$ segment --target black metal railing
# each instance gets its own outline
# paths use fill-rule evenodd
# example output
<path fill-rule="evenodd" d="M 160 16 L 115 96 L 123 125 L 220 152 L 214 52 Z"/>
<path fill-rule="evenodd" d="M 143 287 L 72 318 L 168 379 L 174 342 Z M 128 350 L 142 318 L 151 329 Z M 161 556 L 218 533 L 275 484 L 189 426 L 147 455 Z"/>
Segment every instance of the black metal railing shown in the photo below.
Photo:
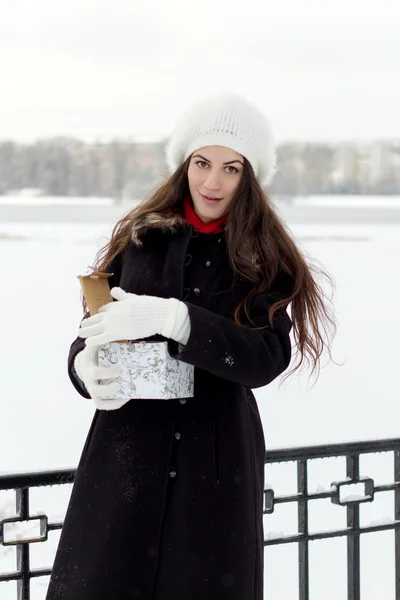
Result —
<path fill-rule="evenodd" d="M 309 542 L 317 540 L 347 536 L 347 600 L 361 600 L 360 589 L 360 535 L 374 532 L 393 530 L 395 539 L 394 567 L 395 571 L 395 587 L 391 599 L 400 600 L 400 439 L 381 440 L 268 451 L 266 464 L 295 462 L 297 466 L 297 494 L 281 496 L 275 496 L 274 490 L 265 485 L 264 496 L 264 515 L 272 514 L 277 506 L 284 503 L 291 503 L 297 505 L 298 534 L 274 536 L 271 540 L 265 539 L 264 546 L 292 543 L 298 543 L 298 579 L 299 583 L 298 600 L 309 600 L 310 595 L 309 586 L 310 575 L 309 554 Z M 345 457 L 346 465 L 346 476 L 341 480 L 332 482 L 328 491 L 309 493 L 308 478 L 308 468 L 311 460 L 330 458 Z M 328 499 L 334 504 L 342 507 L 346 511 L 347 527 L 335 530 L 309 533 L 309 505 L 310 501 Z M 389 491 L 394 491 L 393 519 L 384 523 L 370 526 L 360 526 L 360 504 L 373 501 L 377 494 Z M 393 452 L 393 481 L 382 485 L 375 485 L 373 478 L 360 475 L 360 455 Z M 350 491 L 361 483 L 364 487 L 364 493 L 342 498 L 342 490 Z"/>
<path fill-rule="evenodd" d="M 13 581 L 17 581 L 17 600 L 30 600 L 30 585 L 31 579 L 51 575 L 51 568 L 31 569 L 30 562 L 30 545 L 35 543 L 46 542 L 50 531 L 62 529 L 63 522 L 49 523 L 47 515 L 43 514 L 30 515 L 30 490 L 46 486 L 51 486 L 63 484 L 70 484 L 74 482 L 76 469 L 31 473 L 25 473 L 6 475 L 0 475 L 0 491 L 15 490 L 16 494 L 15 500 L 16 506 L 15 514 L 0 520 L 0 559 L 2 549 L 11 546 L 16 546 L 16 554 L 17 570 L 10 573 L 0 573 L 0 583 Z M 40 528 L 40 535 L 36 537 L 24 537 L 20 536 L 12 538 L 7 534 L 7 528 L 11 525 L 33 523 L 39 520 Z"/>
<path fill-rule="evenodd" d="M 298 600 L 309 600 L 310 563 L 309 558 L 309 542 L 316 540 L 343 537 L 347 537 L 347 600 L 360 600 L 360 536 L 373 532 L 393 530 L 395 539 L 394 567 L 395 571 L 395 600 L 400 600 L 400 439 L 382 440 L 273 450 L 266 453 L 266 467 L 279 463 L 295 463 L 297 472 L 296 483 L 297 493 L 289 495 L 276 495 L 273 488 L 267 484 L 264 491 L 264 513 L 267 518 L 274 513 L 276 507 L 283 504 L 296 504 L 298 529 L 296 534 L 274 536 L 271 540 L 266 538 L 264 542 L 265 547 L 282 544 L 298 544 Z M 2 547 L 16 546 L 16 572 L 0 573 L 0 585 L 4 582 L 17 581 L 17 600 L 30 600 L 30 583 L 33 578 L 51 575 L 51 568 L 31 569 L 30 560 L 30 545 L 47 541 L 49 532 L 62 529 L 62 522 L 50 523 L 45 513 L 31 515 L 29 510 L 30 490 L 39 487 L 73 483 L 76 471 L 71 470 L 5 475 L 0 475 L 0 491 L 16 490 L 16 513 L 0 520 L 0 559 Z M 346 475 L 343 479 L 332 482 L 328 490 L 309 492 L 308 478 L 310 461 L 343 456 L 346 462 Z M 309 532 L 309 503 L 316 500 L 329 500 L 346 511 L 347 526 L 337 530 Z M 360 504 L 373 501 L 378 493 L 394 491 L 393 519 L 385 523 L 362 527 L 360 523 Z M 360 455 L 393 452 L 394 473 L 392 482 L 376 485 L 373 478 L 360 475 Z M 6 534 L 7 526 L 30 523 L 39 522 L 40 534 L 35 537 L 11 537 Z M 342 496 L 342 490 L 351 491 L 354 486 L 365 488 L 363 494 Z"/>

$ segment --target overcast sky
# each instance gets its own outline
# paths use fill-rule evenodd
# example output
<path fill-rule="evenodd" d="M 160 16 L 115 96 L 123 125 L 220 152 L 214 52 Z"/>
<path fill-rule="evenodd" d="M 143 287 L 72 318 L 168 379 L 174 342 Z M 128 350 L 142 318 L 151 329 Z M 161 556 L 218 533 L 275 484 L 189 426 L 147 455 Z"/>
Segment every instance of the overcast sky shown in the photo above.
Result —
<path fill-rule="evenodd" d="M 50 0 L 20 0 L 2 3 L 0 23 L 0 138 L 26 141 L 57 135 L 70 135 L 89 140 L 128 136 L 140 141 L 167 138 L 179 114 L 194 100 L 207 94 L 227 90 L 239 92 L 259 106 L 269 118 L 277 140 L 346 140 L 400 137 L 400 0 L 117 0 L 102 3 L 98 0 L 69 0 L 65 2 Z"/>

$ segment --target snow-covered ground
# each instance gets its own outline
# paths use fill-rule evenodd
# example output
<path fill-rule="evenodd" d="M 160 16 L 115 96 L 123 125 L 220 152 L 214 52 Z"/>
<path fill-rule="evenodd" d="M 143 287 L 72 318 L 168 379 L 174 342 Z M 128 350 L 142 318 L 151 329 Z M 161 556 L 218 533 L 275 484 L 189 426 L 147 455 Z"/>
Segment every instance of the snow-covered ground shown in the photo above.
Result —
<path fill-rule="evenodd" d="M 110 197 L 80 197 L 58 196 L 36 196 L 14 195 L 4 195 L 0 197 L 0 205 L 16 205 L 23 206 L 27 205 L 32 206 L 52 206 L 57 205 L 80 206 L 109 206 L 114 204 L 114 199 Z"/>
<path fill-rule="evenodd" d="M 372 195 L 368 196 L 345 194 L 339 195 L 299 195 L 290 197 L 291 202 L 297 205 L 305 205 L 346 208 L 353 207 L 363 207 L 367 208 L 372 207 L 379 209 L 385 207 L 400 208 L 400 196 L 396 195 L 376 196 Z M 12 205 L 51 206 L 64 204 L 70 206 L 78 206 L 85 205 L 89 206 L 113 205 L 116 201 L 111 197 L 94 197 L 48 196 L 32 196 L 22 193 L 18 195 L 8 194 L 0 196 L 0 205 Z M 124 200 L 124 203 L 136 204 L 139 200 Z"/>
<path fill-rule="evenodd" d="M 70 343 L 75 338 L 81 317 L 80 286 L 76 276 L 92 263 L 96 251 L 104 242 L 113 225 L 4 223 L 0 225 L 0 255 L 2 259 L 2 292 L 0 303 L 2 318 L 2 343 L 0 347 L 1 395 L 0 473 L 75 467 L 94 411 L 93 406 L 78 395 L 70 384 L 66 370 L 66 360 Z M 323 368 L 315 387 L 307 379 L 308 373 L 255 390 L 268 448 L 399 437 L 398 378 L 398 340 L 400 336 L 400 319 L 398 314 L 400 245 L 400 226 L 366 226 L 294 225 L 290 228 L 302 247 L 328 269 L 336 281 L 335 308 L 339 331 L 332 349 L 334 361 Z M 362 536 L 362 600 L 394 599 L 394 533 L 384 532 Z M 346 599 L 346 543 L 344 539 L 312 542 L 310 549 L 312 600 L 342 600 Z M 265 600 L 297 600 L 297 549 L 295 543 L 265 548 Z M 345 509 L 326 500 L 310 503 L 310 530 L 317 531 L 345 526 Z M 310 490 L 329 488 L 332 481 L 345 478 L 345 459 L 313 461 L 310 467 Z M 69 490 L 46 489 L 32 492 L 31 512 L 46 511 L 52 519 L 63 516 Z M 297 526 L 297 506 L 280 505 L 264 522 L 266 537 L 272 537 L 275 532 L 294 533 Z M 296 491 L 295 465 L 276 465 L 266 468 L 266 481 L 273 486 L 277 495 Z M 361 459 L 361 472 L 379 483 L 393 482 L 393 461 L 383 453 L 374 457 Z M 393 493 L 384 493 L 361 509 L 361 525 L 393 516 Z M 50 566 L 58 535 L 53 535 L 49 543 L 32 545 L 33 567 Z M 0 493 L 0 518 L 13 512 L 13 493 Z M 14 550 L 0 553 L 0 573 L 15 569 Z M 0 600 L 16 599 L 15 584 L 1 584 Z M 43 600 L 46 583 L 32 582 L 32 600 Z"/>
<path fill-rule="evenodd" d="M 294 204 L 298 206 L 310 206 L 335 207 L 347 209 L 350 208 L 374 208 L 378 209 L 385 208 L 398 208 L 400 211 L 400 197 L 393 195 L 381 196 L 341 195 L 316 195 L 312 196 L 298 196 L 293 199 Z"/>

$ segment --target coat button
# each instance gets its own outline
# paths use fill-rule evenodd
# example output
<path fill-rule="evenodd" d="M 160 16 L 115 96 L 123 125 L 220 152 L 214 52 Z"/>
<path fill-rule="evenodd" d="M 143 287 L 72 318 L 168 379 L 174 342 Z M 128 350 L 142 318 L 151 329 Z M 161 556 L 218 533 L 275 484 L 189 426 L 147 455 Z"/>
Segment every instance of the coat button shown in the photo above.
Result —
<path fill-rule="evenodd" d="M 181 433 L 177 432 L 176 431 L 174 435 L 176 440 L 180 440 L 181 438 Z"/>
<path fill-rule="evenodd" d="M 198 295 L 196 296 L 200 295 L 200 289 L 198 288 L 194 288 L 194 290 L 193 290 L 195 295 Z"/>
<path fill-rule="evenodd" d="M 169 477 L 172 478 L 176 477 L 177 473 L 175 469 L 171 469 L 169 473 Z"/>
<path fill-rule="evenodd" d="M 221 242 L 221 238 L 220 238 L 216 241 L 218 241 L 219 244 Z"/>
<path fill-rule="evenodd" d="M 188 401 L 185 399 L 179 399 L 179 403 L 183 405 L 184 404 Z"/>
<path fill-rule="evenodd" d="M 212 264 L 211 263 L 210 261 L 206 261 L 205 266 L 208 267 Z"/>

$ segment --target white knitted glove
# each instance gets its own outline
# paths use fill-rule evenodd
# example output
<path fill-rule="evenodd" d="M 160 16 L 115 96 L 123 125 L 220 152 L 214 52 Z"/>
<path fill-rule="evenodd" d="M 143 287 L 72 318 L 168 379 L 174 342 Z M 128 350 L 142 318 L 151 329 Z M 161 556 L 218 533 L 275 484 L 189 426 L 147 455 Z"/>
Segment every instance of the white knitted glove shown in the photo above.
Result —
<path fill-rule="evenodd" d="M 116 381 L 102 385 L 97 382 L 98 379 L 113 379 L 121 374 L 121 369 L 117 366 L 109 367 L 99 366 L 97 357 L 98 347 L 86 347 L 77 354 L 74 361 L 74 365 L 77 375 L 83 382 L 96 407 L 101 410 L 114 410 L 120 408 L 130 400 L 128 399 L 102 399 L 101 397 L 113 394 L 119 391 L 120 387 L 120 383 Z"/>
<path fill-rule="evenodd" d="M 184 303 L 175 298 L 163 298 L 146 295 L 137 295 L 133 293 L 128 293 L 118 287 L 111 288 L 111 295 L 119 302 L 111 302 L 104 305 L 99 309 L 98 313 L 82 321 L 77 337 L 86 338 L 86 346 L 90 347 L 97 346 L 113 341 L 126 340 L 136 340 L 159 334 L 167 338 L 171 338 L 179 342 L 186 343 L 190 329 L 190 320 L 187 307 Z"/>

